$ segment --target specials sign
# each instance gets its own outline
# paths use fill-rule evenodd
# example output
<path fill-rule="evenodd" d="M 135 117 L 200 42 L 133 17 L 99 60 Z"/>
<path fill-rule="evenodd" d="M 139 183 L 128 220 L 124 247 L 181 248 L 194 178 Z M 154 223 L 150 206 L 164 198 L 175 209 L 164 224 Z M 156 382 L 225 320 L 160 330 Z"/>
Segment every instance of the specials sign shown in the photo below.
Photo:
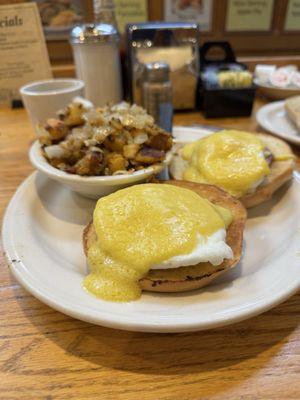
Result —
<path fill-rule="evenodd" d="M 35 3 L 21 3 L 23 4 L 5 5 L 0 5 L 0 102 L 0 106 L 9 105 L 15 100 L 20 98 L 19 92 L 19 88 L 23 85 L 31 81 L 47 79 L 52 77 L 49 59 L 38 10 Z"/>

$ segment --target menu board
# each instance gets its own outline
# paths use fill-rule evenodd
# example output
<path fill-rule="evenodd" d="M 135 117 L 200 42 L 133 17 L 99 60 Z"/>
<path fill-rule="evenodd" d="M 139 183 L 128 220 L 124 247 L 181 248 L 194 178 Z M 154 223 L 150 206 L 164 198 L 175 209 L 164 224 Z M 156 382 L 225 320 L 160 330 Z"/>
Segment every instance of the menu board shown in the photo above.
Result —
<path fill-rule="evenodd" d="M 148 20 L 147 0 L 114 0 L 115 7 L 115 11 L 119 30 L 122 34 L 124 32 L 127 23 L 131 23 L 144 22 Z"/>
<path fill-rule="evenodd" d="M 285 22 L 285 30 L 288 31 L 300 31 L 300 0 L 289 0 L 288 4 L 286 17 Z"/>
<path fill-rule="evenodd" d="M 31 81 L 47 79 L 52 77 L 49 59 L 46 46 L 38 10 L 35 3 L 21 3 L 23 4 L 5 5 L 0 6 L 0 52 L 1 56 L 0 71 L 0 105 L 10 105 L 15 99 L 20 99 L 19 88 L 24 84 Z"/>
<path fill-rule="evenodd" d="M 273 0 L 262 0 L 258 1 L 248 0 L 229 0 L 227 8 L 226 27 L 226 31 L 267 31 L 271 29 L 271 25 L 273 12 Z"/>

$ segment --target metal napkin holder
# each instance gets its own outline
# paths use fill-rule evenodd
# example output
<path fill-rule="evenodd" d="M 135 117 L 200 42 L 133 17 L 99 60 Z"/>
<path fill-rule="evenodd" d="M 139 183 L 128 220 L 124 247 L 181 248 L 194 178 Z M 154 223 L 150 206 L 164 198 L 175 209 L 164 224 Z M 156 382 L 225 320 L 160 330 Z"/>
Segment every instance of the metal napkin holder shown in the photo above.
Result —
<path fill-rule="evenodd" d="M 167 63 L 170 68 L 170 79 L 172 83 L 173 91 L 173 107 L 178 110 L 183 109 L 191 109 L 195 108 L 195 103 L 197 83 L 197 78 L 199 70 L 199 25 L 192 23 L 178 23 L 155 22 L 151 23 L 146 23 L 128 24 L 126 33 L 127 43 L 127 90 L 129 100 L 137 104 L 141 104 L 141 97 L 142 85 L 144 77 L 145 63 L 159 61 Z"/>

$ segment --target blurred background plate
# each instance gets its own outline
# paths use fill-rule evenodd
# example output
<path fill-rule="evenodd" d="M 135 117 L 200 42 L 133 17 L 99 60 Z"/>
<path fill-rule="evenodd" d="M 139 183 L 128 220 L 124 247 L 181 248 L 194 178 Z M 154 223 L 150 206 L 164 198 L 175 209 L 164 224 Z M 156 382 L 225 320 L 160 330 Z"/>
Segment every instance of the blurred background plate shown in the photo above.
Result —
<path fill-rule="evenodd" d="M 284 107 L 284 101 L 279 101 L 270 103 L 260 108 L 256 115 L 257 121 L 261 127 L 279 137 L 295 144 L 300 145 L 300 133 L 296 127 L 293 123 L 288 117 Z"/>
<path fill-rule="evenodd" d="M 286 99 L 286 98 L 298 95 L 300 95 L 300 89 L 298 88 L 280 88 L 265 84 L 265 85 L 261 84 L 257 79 L 254 79 L 254 83 L 258 89 L 260 93 L 267 97 L 271 99 L 278 100 Z"/>

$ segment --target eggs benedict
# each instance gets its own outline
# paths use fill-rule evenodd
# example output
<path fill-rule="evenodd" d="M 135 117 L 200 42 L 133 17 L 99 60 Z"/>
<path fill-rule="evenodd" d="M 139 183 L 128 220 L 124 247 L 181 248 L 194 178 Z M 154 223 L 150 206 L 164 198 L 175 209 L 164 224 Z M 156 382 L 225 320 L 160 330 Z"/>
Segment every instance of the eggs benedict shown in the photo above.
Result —
<path fill-rule="evenodd" d="M 90 271 L 83 284 L 87 291 L 103 299 L 111 301 L 131 301 L 140 298 L 142 290 L 166 292 L 186 291 L 206 285 L 221 273 L 237 264 L 241 255 L 242 238 L 246 214 L 244 207 L 239 202 L 220 189 L 209 185 L 184 182 L 169 181 L 163 184 L 145 184 L 128 187 L 98 200 L 93 215 L 93 221 L 86 227 L 83 237 L 84 247 Z"/>
<path fill-rule="evenodd" d="M 265 134 L 254 134 L 246 132 L 233 130 L 223 130 L 207 136 L 199 140 L 179 147 L 170 167 L 171 176 L 176 179 L 216 185 L 240 200 L 247 207 L 252 207 L 270 198 L 274 192 L 292 177 L 294 155 L 289 146 L 281 140 Z"/>

